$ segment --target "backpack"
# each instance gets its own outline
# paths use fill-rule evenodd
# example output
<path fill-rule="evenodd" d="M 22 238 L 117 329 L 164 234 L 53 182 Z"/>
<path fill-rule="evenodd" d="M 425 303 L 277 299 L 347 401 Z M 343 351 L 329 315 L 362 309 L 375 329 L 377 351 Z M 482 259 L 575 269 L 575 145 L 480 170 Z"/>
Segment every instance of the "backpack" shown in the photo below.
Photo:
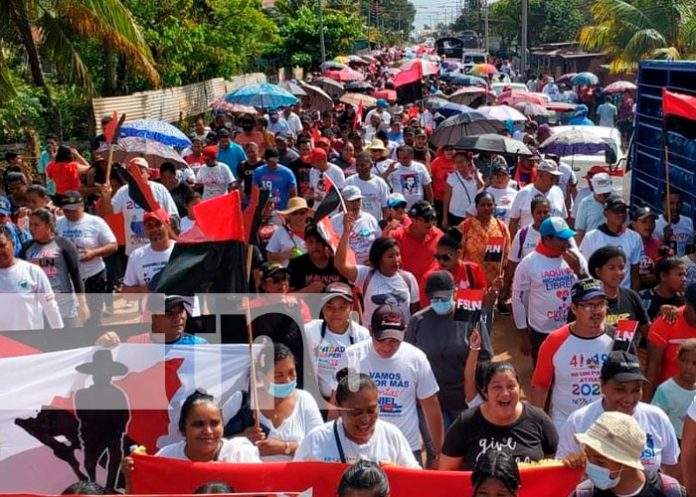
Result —
<path fill-rule="evenodd" d="M 687 497 L 686 489 L 674 478 L 663 473 L 653 472 L 647 472 L 647 485 L 653 488 L 655 497 Z M 611 490 L 605 491 L 597 489 L 591 481 L 588 479 L 578 485 L 571 497 L 599 497 L 603 495 L 612 495 Z"/>

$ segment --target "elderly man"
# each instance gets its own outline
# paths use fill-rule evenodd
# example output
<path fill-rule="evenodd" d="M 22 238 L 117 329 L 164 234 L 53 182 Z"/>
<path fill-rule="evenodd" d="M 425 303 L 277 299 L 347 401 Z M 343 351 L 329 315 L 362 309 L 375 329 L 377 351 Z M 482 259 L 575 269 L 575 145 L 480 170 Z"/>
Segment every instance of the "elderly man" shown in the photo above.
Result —
<path fill-rule="evenodd" d="M 355 255 L 357 264 L 367 264 L 369 260 L 369 253 L 374 240 L 381 236 L 382 230 L 374 216 L 362 209 L 362 202 L 363 196 L 360 190 L 357 186 L 349 185 L 342 190 L 342 195 L 346 205 L 346 213 L 345 213 L 341 212 L 331 217 L 331 221 L 335 232 L 340 237 L 343 233 L 343 221 L 345 214 L 349 213 L 353 214 L 354 220 L 351 234 L 349 240 L 349 244 Z"/>

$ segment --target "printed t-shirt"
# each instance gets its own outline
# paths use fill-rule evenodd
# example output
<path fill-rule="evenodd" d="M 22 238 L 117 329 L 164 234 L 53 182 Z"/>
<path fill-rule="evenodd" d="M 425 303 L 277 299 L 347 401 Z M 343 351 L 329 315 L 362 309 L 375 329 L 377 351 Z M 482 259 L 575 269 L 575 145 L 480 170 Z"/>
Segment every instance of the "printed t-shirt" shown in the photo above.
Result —
<path fill-rule="evenodd" d="M 297 292 L 314 282 L 318 281 L 326 285 L 335 282 L 348 282 L 335 268 L 334 261 L 331 257 L 326 267 L 322 268 L 315 265 L 308 254 L 304 254 L 289 261 L 288 268 L 290 271 L 290 287 Z"/>
<path fill-rule="evenodd" d="M 599 228 L 588 232 L 583 238 L 580 244 L 580 251 L 585 257 L 588 260 L 597 249 L 607 246 L 613 246 L 622 250 L 626 257 L 626 263 L 627 267 L 621 285 L 626 288 L 631 288 L 631 266 L 635 265 L 639 265 L 643 254 L 643 243 L 641 237 L 635 232 L 631 230 L 625 229 L 618 236 L 607 232 L 603 225 Z"/>
<path fill-rule="evenodd" d="M 679 373 L 678 350 L 680 345 L 689 339 L 696 338 L 696 328 L 688 323 L 684 316 L 684 307 L 679 308 L 676 322 L 672 325 L 668 324 L 663 317 L 658 318 L 651 326 L 648 334 L 647 341 L 664 349 L 662 359 L 662 364 L 660 374 L 658 380 L 661 383 Z"/>
<path fill-rule="evenodd" d="M 654 321 L 658 315 L 662 306 L 667 305 L 678 307 L 684 306 L 684 297 L 682 293 L 677 293 L 671 297 L 667 298 L 660 296 L 655 290 L 655 288 L 640 291 L 640 296 L 643 302 L 643 306 L 646 310 L 651 321 Z"/>
<path fill-rule="evenodd" d="M 309 174 L 309 182 L 310 186 L 313 190 L 315 196 L 317 196 L 321 199 L 323 199 L 330 188 L 325 180 L 326 175 L 339 191 L 344 188 L 345 182 L 345 176 L 342 170 L 334 164 L 328 162 L 327 169 L 323 172 L 316 168 L 312 168 Z"/>
<path fill-rule="evenodd" d="M 355 220 L 352 231 L 349 237 L 349 247 L 353 250 L 357 264 L 367 264 L 369 260 L 369 254 L 371 246 L 377 238 L 381 237 L 382 231 L 376 219 L 370 214 L 366 212 L 361 212 L 359 217 Z M 344 212 L 331 216 L 331 220 L 335 233 L 340 237 L 343 233 L 343 228 Z"/>
<path fill-rule="evenodd" d="M 199 169 L 197 176 L 197 182 L 203 185 L 203 199 L 207 200 L 227 193 L 229 185 L 236 180 L 230 169 L 225 164 L 216 163 L 216 166 L 206 166 Z"/>
<path fill-rule="evenodd" d="M 611 298 L 607 298 L 607 310 L 605 319 L 605 323 L 611 325 L 615 325 L 622 320 L 633 320 L 637 321 L 639 325 L 646 325 L 650 323 L 650 319 L 639 294 L 632 289 L 620 287 L 618 296 Z M 575 321 L 575 316 L 571 309 L 568 315 L 568 323 Z"/>
<path fill-rule="evenodd" d="M 149 285 L 150 282 L 167 264 L 176 243 L 172 242 L 169 248 L 163 251 L 154 251 L 150 244 L 139 248 L 134 251 L 129 258 L 124 278 L 124 284 L 128 286 L 140 286 Z"/>
<path fill-rule="evenodd" d="M 377 221 L 383 220 L 383 208 L 387 207 L 387 199 L 390 192 L 389 187 L 385 181 L 380 177 L 374 175 L 368 180 L 361 180 L 357 174 L 346 179 L 346 186 L 352 185 L 358 187 L 363 195 L 362 202 L 362 207 L 364 211 L 373 215 Z"/>
<path fill-rule="evenodd" d="M 266 251 L 272 253 L 281 253 L 294 248 L 298 249 L 303 255 L 307 251 L 304 239 L 286 227 L 280 226 L 272 235 L 266 247 Z M 290 259 L 286 259 L 280 262 L 283 266 L 287 267 Z"/>
<path fill-rule="evenodd" d="M 692 219 L 680 214 L 678 223 L 672 223 L 673 236 L 672 238 L 676 243 L 676 255 L 680 257 L 685 255 L 687 247 L 693 244 L 694 240 L 694 228 Z M 654 235 L 664 240 L 664 230 L 668 223 L 667 223 L 664 215 L 660 215 L 656 221 Z"/>
<path fill-rule="evenodd" d="M 356 280 L 352 283 L 363 292 L 364 301 L 363 322 L 370 323 L 373 312 L 380 306 L 386 304 L 398 305 L 407 319 L 411 316 L 410 308 L 411 304 L 419 302 L 419 292 L 417 280 L 410 272 L 402 270 L 391 276 L 385 276 L 379 271 L 363 265 L 357 265 L 358 272 Z M 366 284 L 367 278 L 371 274 L 370 281 Z"/>
<path fill-rule="evenodd" d="M 85 213 L 79 221 L 71 222 L 65 217 L 58 219 L 56 223 L 56 230 L 58 235 L 71 241 L 80 253 L 86 250 L 93 250 L 108 244 L 116 243 L 116 238 L 105 221 L 100 217 Z M 102 257 L 96 257 L 88 261 L 79 261 L 80 274 L 83 280 L 93 276 L 100 272 L 106 267 Z"/>
<path fill-rule="evenodd" d="M 686 273 L 686 284 L 687 286 L 692 283 L 696 283 L 696 264 L 687 254 L 680 259 L 684 262 Z"/>
<path fill-rule="evenodd" d="M 423 164 L 413 161 L 410 166 L 405 166 L 399 163 L 387 179 L 394 193 L 401 193 L 407 201 L 407 208 L 409 208 L 416 202 L 424 199 L 424 187 L 431 184 L 431 179 L 426 167 Z"/>
<path fill-rule="evenodd" d="M 491 186 L 480 189 L 478 193 L 485 192 L 489 193 L 494 197 L 495 203 L 495 208 L 493 212 L 493 216 L 507 224 L 509 223 L 511 207 L 519 191 L 509 186 L 501 189 L 490 187 Z M 475 204 L 472 203 L 467 214 L 476 215 L 476 211 Z"/>
<path fill-rule="evenodd" d="M 254 170 L 253 179 L 253 185 L 270 190 L 270 199 L 274 202 L 276 210 L 286 210 L 289 197 L 289 191 L 292 187 L 297 188 L 297 184 L 295 180 L 295 176 L 289 168 L 281 165 L 274 169 L 267 165 L 264 165 Z"/>

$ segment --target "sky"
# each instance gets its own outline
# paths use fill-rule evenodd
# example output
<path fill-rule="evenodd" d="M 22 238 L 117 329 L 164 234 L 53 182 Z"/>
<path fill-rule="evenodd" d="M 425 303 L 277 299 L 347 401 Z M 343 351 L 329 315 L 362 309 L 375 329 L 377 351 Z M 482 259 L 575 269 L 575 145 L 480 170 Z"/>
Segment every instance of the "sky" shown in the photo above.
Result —
<path fill-rule="evenodd" d="M 452 22 L 452 16 L 456 17 L 460 11 L 460 7 L 463 3 L 463 0 L 411 0 L 417 9 L 414 23 L 415 29 L 421 30 L 424 24 L 436 24 L 440 22 Z"/>

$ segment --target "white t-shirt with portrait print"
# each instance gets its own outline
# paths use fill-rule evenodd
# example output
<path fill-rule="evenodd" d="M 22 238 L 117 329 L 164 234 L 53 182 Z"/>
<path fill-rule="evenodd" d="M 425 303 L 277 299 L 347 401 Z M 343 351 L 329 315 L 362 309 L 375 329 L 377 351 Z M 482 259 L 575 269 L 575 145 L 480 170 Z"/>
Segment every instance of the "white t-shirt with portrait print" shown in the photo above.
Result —
<path fill-rule="evenodd" d="M 349 238 L 349 246 L 353 250 L 357 264 L 364 264 L 368 263 L 370 249 L 375 240 L 382 236 L 382 230 L 374 216 L 367 212 L 361 211 L 359 217 L 355 219 L 352 231 Z M 331 216 L 332 226 L 336 234 L 340 237 L 343 233 L 343 222 L 345 214 L 342 212 Z"/>
<path fill-rule="evenodd" d="M 339 440 L 347 463 L 353 464 L 361 460 L 366 460 L 382 464 L 387 464 L 416 469 L 421 469 L 404 436 L 398 428 L 380 419 L 376 421 L 373 435 L 366 444 L 358 444 L 347 438 L 341 418 L 336 421 L 330 421 L 315 429 L 305 437 L 295 454 L 294 461 L 342 462 L 336 439 L 335 431 L 337 431 Z"/>
<path fill-rule="evenodd" d="M 203 200 L 214 198 L 226 194 L 230 184 L 234 183 L 235 178 L 229 167 L 221 163 L 216 163 L 216 166 L 205 166 L 200 168 L 197 173 L 197 182 L 203 186 Z"/>
<path fill-rule="evenodd" d="M 310 171 L 309 180 L 310 186 L 313 190 L 314 194 L 323 200 L 327 192 L 328 188 L 324 179 L 327 175 L 339 191 L 344 188 L 346 180 L 343 170 L 338 166 L 332 163 L 328 163 L 326 171 L 322 172 L 314 166 Z"/>
<path fill-rule="evenodd" d="M 392 189 L 393 193 L 401 193 L 407 201 L 407 208 L 409 208 L 416 202 L 424 199 L 424 187 L 432 183 L 431 177 L 425 165 L 419 162 L 413 161 L 409 167 L 405 166 L 399 163 L 387 179 Z"/>
<path fill-rule="evenodd" d="M 352 283 L 362 291 L 364 286 L 364 299 L 363 322 L 370 323 L 373 312 L 380 306 L 386 304 L 394 304 L 400 308 L 406 319 L 411 317 L 410 307 L 411 303 L 418 303 L 420 298 L 418 282 L 413 274 L 407 271 L 401 270 L 396 274 L 391 276 L 386 276 L 369 266 L 357 265 L 357 279 Z M 369 282 L 365 285 L 369 275 Z"/>
<path fill-rule="evenodd" d="M 323 340 L 321 334 L 325 321 L 321 319 L 314 319 L 304 326 L 305 338 L 314 355 L 314 363 L 321 394 L 327 399 L 331 396 L 333 380 L 338 369 L 339 363 L 347 348 L 356 343 L 371 339 L 368 329 L 351 320 L 347 331 L 341 334 L 333 332 L 326 324 Z"/>
<path fill-rule="evenodd" d="M 460 218 L 465 218 L 474 202 L 478 190 L 475 178 L 465 179 L 459 171 L 454 171 L 448 175 L 446 182 L 451 188 L 451 195 L 449 207 L 449 213 Z"/>
<path fill-rule="evenodd" d="M 692 219 L 680 214 L 678 223 L 672 223 L 673 238 L 676 242 L 676 256 L 680 257 L 686 255 L 686 248 L 694 243 L 694 228 Z M 662 213 L 655 223 L 655 228 L 654 235 L 661 239 L 664 239 L 664 229 L 668 224 Z"/>
<path fill-rule="evenodd" d="M 90 214 L 84 213 L 81 219 L 73 222 L 64 217 L 57 219 L 56 224 L 56 233 L 60 236 L 70 240 L 75 246 L 79 252 L 86 250 L 93 250 L 108 244 L 117 242 L 116 238 L 108 225 L 102 218 Z M 96 257 L 88 261 L 79 261 L 79 267 L 80 275 L 83 280 L 91 277 L 99 273 L 106 267 L 102 257 Z"/>
<path fill-rule="evenodd" d="M 511 207 L 518 193 L 518 190 L 510 186 L 500 189 L 489 186 L 481 189 L 477 193 L 487 192 L 491 194 L 495 201 L 495 208 L 493 214 L 493 216 L 507 224 L 509 223 Z M 475 216 L 477 213 L 475 204 L 472 204 L 469 209 L 468 213 Z"/>
<path fill-rule="evenodd" d="M 275 230 L 268 243 L 266 248 L 267 252 L 274 253 L 281 253 L 294 248 L 298 248 L 304 255 L 307 251 L 304 239 L 290 230 L 289 228 L 282 226 Z M 289 259 L 285 259 L 279 262 L 286 267 L 289 263 Z"/>
<path fill-rule="evenodd" d="M 536 189 L 533 183 L 524 187 L 518 192 L 513 201 L 511 206 L 509 215 L 511 219 L 519 219 L 519 228 L 533 224 L 533 218 L 531 210 L 531 203 L 534 198 L 538 196 L 543 196 L 549 201 L 551 211 L 550 215 L 553 217 L 561 217 L 565 219 L 569 216 L 566 207 L 564 194 L 559 187 L 554 185 L 545 194 Z"/>
<path fill-rule="evenodd" d="M 395 425 L 401 430 L 413 451 L 420 449 L 420 432 L 417 411 L 418 401 L 431 397 L 440 390 L 425 352 L 409 343 L 403 341 L 396 352 L 389 358 L 381 357 L 376 351 L 371 340 L 361 342 L 348 347 L 339 364 L 339 370 L 346 367 L 370 376 L 377 386 L 379 393 L 380 418 Z M 337 383 L 334 378 L 332 390 L 336 389 Z"/>

